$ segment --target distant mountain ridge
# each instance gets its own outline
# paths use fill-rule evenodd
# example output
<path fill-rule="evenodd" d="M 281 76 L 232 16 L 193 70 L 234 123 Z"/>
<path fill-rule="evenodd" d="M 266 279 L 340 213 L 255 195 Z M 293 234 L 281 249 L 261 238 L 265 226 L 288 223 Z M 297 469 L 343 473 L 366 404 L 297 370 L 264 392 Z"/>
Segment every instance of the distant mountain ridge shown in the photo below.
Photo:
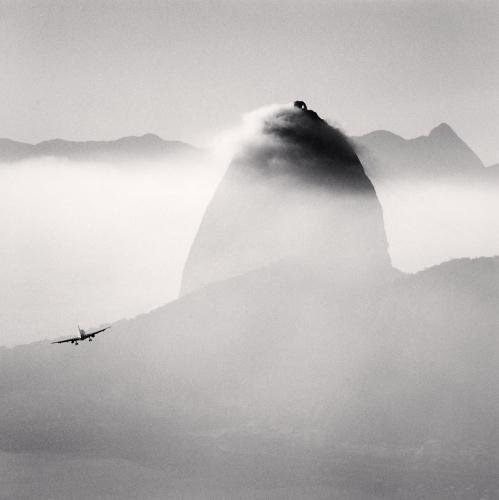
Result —
<path fill-rule="evenodd" d="M 444 176 L 448 178 L 492 176 L 497 177 L 499 170 L 499 164 L 486 166 L 474 152 L 447 123 L 442 123 L 431 130 L 429 134 L 407 139 L 387 130 L 376 130 L 361 136 L 350 137 L 357 149 L 357 153 L 366 170 L 368 177 L 374 182 L 382 178 L 435 179 Z M 74 141 L 56 138 L 33 144 L 0 137 L 0 163 L 15 162 L 31 158 L 46 157 L 60 157 L 78 161 L 90 161 L 94 160 L 123 162 L 129 160 L 147 159 L 156 160 L 173 155 L 184 155 L 199 154 L 201 150 L 190 144 L 181 141 L 165 140 L 152 132 L 139 136 L 129 136 L 107 141 Z"/>
<path fill-rule="evenodd" d="M 364 135 L 351 138 L 358 147 L 358 153 L 364 165 L 371 180 L 385 177 L 396 178 L 403 177 L 425 179 L 433 179 L 442 177 L 453 178 L 486 174 L 485 165 L 473 151 L 456 133 L 447 123 L 442 123 L 430 131 L 428 135 L 409 139 L 405 139 L 391 132 L 383 130 L 377 130 Z"/>
<path fill-rule="evenodd" d="M 145 158 L 150 159 L 160 159 L 168 156 L 182 154 L 195 154 L 200 151 L 192 145 L 179 141 L 167 141 L 154 134 L 149 133 L 141 136 L 129 136 L 109 141 L 72 141 L 61 139 L 48 140 L 35 144 L 14 141 L 9 139 L 0 139 L 0 162 L 14 162 L 36 157 L 62 157 L 78 161 L 87 160 L 118 161 L 136 160 Z"/>

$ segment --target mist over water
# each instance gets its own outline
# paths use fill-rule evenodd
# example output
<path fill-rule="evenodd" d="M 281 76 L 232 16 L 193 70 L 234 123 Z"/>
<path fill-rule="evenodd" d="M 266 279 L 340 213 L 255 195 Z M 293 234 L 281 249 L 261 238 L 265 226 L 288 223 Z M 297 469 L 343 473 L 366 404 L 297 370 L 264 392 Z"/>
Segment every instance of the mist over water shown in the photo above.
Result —
<path fill-rule="evenodd" d="M 175 160 L 160 163 L 138 162 L 132 165 L 119 165 L 91 162 L 74 162 L 58 158 L 44 158 L 0 166 L 0 231 L 2 235 L 0 250 L 0 273 L 2 284 L 0 291 L 0 345 L 9 345 L 73 334 L 78 323 L 85 328 L 137 315 L 175 298 L 178 294 L 181 272 L 188 250 L 204 211 L 220 175 L 215 166 L 208 161 L 203 165 L 191 165 Z"/>
<path fill-rule="evenodd" d="M 447 182 L 440 180 L 433 182 L 410 182 L 398 180 L 380 179 L 374 181 L 378 197 L 383 207 L 385 226 L 389 241 L 389 250 L 393 265 L 403 271 L 412 273 L 451 259 L 466 257 L 494 256 L 499 254 L 499 223 L 497 215 L 499 211 L 499 183 L 455 181 Z"/>

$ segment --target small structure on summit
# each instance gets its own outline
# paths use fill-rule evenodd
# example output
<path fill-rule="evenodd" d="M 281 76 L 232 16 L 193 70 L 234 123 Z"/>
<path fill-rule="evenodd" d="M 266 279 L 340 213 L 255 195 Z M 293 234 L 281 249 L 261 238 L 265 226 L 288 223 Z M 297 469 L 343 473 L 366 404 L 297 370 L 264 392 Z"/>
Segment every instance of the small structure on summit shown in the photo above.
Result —
<path fill-rule="evenodd" d="M 303 110 L 307 110 L 307 107 L 304 101 L 295 101 L 293 106 Z"/>

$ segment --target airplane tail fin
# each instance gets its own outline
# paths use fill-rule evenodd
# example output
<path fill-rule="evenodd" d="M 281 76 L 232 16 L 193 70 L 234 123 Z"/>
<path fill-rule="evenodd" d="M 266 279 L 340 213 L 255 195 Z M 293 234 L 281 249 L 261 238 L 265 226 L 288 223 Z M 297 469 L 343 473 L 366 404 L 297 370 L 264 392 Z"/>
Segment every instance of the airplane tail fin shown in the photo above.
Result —
<path fill-rule="evenodd" d="M 78 328 L 79 332 L 81 338 L 83 338 L 85 334 L 85 331 L 83 329 L 82 330 L 78 324 Z"/>

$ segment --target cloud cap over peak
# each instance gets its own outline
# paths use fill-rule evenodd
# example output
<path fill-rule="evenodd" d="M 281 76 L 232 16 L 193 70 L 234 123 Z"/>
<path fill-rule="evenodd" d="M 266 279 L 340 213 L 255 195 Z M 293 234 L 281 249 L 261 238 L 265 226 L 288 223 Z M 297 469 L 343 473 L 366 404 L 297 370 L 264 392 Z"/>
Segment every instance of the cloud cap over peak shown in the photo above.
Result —
<path fill-rule="evenodd" d="M 290 105 L 273 106 L 248 114 L 245 118 L 247 132 L 232 162 L 236 164 L 246 163 L 256 172 L 269 175 L 292 175 L 304 182 L 319 185 L 332 186 L 372 191 L 372 186 L 365 174 L 362 166 L 348 138 L 338 129 L 331 126 L 314 111 Z"/>

